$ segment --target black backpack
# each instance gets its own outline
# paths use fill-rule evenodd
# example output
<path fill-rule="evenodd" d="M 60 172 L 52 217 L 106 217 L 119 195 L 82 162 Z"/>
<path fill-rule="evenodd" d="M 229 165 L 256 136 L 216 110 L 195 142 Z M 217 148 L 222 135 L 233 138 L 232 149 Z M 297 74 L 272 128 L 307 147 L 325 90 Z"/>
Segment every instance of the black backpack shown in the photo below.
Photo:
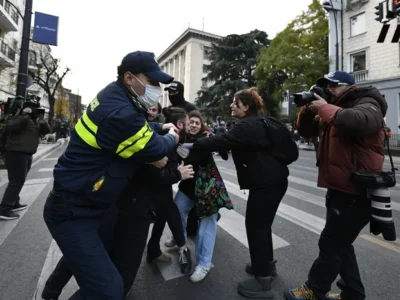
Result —
<path fill-rule="evenodd" d="M 299 155 L 299 151 L 297 145 L 294 141 L 290 132 L 286 125 L 282 122 L 274 118 L 270 117 L 261 118 L 266 125 L 268 138 L 272 145 L 271 153 L 274 158 L 286 165 L 289 165 L 298 159 Z"/>

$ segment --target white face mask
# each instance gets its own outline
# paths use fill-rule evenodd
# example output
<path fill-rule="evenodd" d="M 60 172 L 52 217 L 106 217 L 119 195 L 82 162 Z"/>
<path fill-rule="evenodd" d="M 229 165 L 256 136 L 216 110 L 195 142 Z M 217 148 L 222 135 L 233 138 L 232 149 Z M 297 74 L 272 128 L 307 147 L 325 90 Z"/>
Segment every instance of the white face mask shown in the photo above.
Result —
<path fill-rule="evenodd" d="M 162 97 L 162 91 L 161 87 L 157 86 L 147 85 L 143 84 L 137 77 L 135 77 L 138 81 L 140 83 L 144 86 L 145 90 L 143 95 L 139 96 L 134 90 L 132 86 L 130 86 L 130 87 L 132 91 L 137 97 L 138 101 L 146 108 L 144 109 L 148 109 L 159 103 Z"/>

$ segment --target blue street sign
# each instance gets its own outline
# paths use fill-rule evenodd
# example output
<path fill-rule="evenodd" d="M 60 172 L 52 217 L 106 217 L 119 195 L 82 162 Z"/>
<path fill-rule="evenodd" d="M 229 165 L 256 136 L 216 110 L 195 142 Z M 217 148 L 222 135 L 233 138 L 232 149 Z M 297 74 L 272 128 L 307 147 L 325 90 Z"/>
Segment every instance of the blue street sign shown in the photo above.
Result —
<path fill-rule="evenodd" d="M 59 17 L 46 14 L 38 12 L 35 12 L 35 18 L 33 36 L 32 40 L 37 43 L 46 44 L 50 45 L 57 46 L 58 30 L 58 23 Z"/>

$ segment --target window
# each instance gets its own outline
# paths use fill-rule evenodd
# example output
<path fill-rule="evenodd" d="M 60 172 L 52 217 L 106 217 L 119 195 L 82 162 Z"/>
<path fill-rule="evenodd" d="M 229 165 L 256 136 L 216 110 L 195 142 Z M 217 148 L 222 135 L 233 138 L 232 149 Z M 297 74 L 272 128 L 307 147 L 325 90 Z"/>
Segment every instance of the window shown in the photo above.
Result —
<path fill-rule="evenodd" d="M 35 52 L 30 51 L 29 54 L 29 65 L 32 66 L 36 66 L 37 62 L 37 57 Z"/>
<path fill-rule="evenodd" d="M 206 67 L 208 66 L 204 65 L 203 66 L 203 73 L 207 73 Z"/>
<path fill-rule="evenodd" d="M 355 72 L 360 71 L 367 70 L 366 61 L 366 51 L 362 51 L 351 55 L 350 58 L 350 72 Z"/>
<path fill-rule="evenodd" d="M 203 57 L 205 59 L 209 59 L 210 52 L 210 48 L 205 48 L 207 47 L 204 48 Z"/>
<path fill-rule="evenodd" d="M 365 13 L 360 13 L 362 14 L 359 14 L 350 18 L 350 35 L 351 37 L 359 35 L 366 32 L 366 26 L 365 17 Z"/>
<path fill-rule="evenodd" d="M 18 41 L 14 39 L 13 40 L 13 48 L 14 50 L 18 50 Z"/>
<path fill-rule="evenodd" d="M 202 79 L 202 87 L 207 87 L 207 80 L 206 79 Z"/>

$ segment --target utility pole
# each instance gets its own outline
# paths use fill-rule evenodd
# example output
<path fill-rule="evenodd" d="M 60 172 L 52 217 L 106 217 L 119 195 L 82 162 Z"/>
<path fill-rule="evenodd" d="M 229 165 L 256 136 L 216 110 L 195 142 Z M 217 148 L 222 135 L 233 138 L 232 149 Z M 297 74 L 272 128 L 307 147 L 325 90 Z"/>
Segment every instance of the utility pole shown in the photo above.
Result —
<path fill-rule="evenodd" d="M 32 12 L 33 0 L 25 0 L 25 11 L 23 21 L 22 41 L 21 44 L 20 57 L 18 74 L 16 95 L 21 96 L 25 98 L 26 94 L 28 75 L 28 65 L 30 42 L 31 20 L 32 16 Z"/>

